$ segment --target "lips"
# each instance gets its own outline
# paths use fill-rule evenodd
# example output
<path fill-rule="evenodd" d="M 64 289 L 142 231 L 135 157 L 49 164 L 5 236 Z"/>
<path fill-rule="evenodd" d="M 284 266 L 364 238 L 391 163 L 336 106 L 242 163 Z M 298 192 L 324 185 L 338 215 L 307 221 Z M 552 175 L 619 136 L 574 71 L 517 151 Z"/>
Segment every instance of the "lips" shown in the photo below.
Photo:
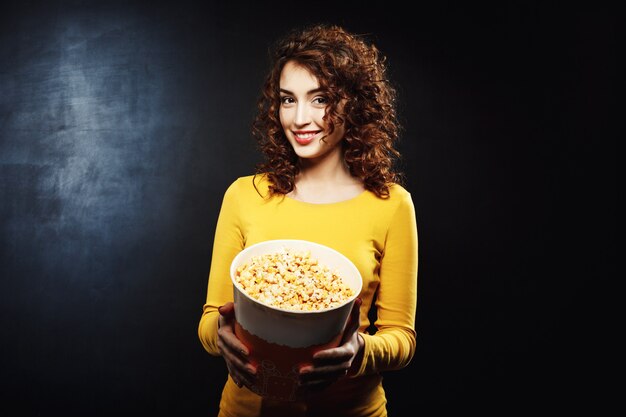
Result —
<path fill-rule="evenodd" d="M 317 135 L 320 131 L 293 131 L 294 137 L 297 143 L 301 145 L 306 145 L 312 142 L 313 140 Z"/>

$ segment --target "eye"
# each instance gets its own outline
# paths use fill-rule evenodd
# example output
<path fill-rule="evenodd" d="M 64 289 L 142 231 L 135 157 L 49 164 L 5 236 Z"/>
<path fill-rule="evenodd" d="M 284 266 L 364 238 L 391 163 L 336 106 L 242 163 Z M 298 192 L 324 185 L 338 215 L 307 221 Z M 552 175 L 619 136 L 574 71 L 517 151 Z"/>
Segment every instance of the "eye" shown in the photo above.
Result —
<path fill-rule="evenodd" d="M 284 105 L 285 104 L 290 104 L 294 103 L 294 99 L 291 97 L 287 96 L 284 96 L 280 97 L 280 103 Z"/>
<path fill-rule="evenodd" d="M 313 103 L 321 105 L 327 105 L 328 103 L 328 99 L 325 97 L 322 96 L 318 96 L 313 99 Z"/>

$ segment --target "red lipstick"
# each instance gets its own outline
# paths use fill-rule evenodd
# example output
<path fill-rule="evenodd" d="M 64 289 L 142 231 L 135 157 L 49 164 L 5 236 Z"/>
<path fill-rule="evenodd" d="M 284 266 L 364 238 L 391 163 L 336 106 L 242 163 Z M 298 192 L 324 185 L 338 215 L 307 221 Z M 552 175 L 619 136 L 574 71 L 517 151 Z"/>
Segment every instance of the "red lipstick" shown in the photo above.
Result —
<path fill-rule="evenodd" d="M 306 145 L 310 143 L 317 135 L 320 131 L 316 130 L 311 130 L 307 131 L 301 130 L 303 131 L 293 131 L 296 142 L 301 145 Z"/>

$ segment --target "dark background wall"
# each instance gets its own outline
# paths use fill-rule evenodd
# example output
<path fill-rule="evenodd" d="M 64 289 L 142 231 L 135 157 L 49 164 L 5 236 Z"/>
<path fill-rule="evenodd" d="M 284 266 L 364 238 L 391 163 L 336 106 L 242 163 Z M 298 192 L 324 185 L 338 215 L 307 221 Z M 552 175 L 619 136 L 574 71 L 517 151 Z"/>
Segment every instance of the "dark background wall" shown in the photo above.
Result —
<path fill-rule="evenodd" d="M 599 303 L 615 273 L 616 161 L 614 126 L 616 113 L 616 13 L 598 6 L 551 6 L 546 2 L 485 6 L 416 5 L 414 11 L 393 2 L 289 3 L 192 2 L 180 1 L 165 3 L 60 1 L 38 2 L 3 2 L 0 11 L 0 414 L 16 406 L 20 415 L 109 415 L 122 412 L 196 416 L 213 414 L 226 373 L 222 360 L 205 354 L 195 334 L 205 295 L 214 228 L 223 192 L 236 177 L 250 174 L 259 158 L 248 130 L 267 65 L 267 45 L 295 25 L 330 21 L 367 36 L 388 56 L 391 79 L 399 89 L 403 166 L 417 210 L 420 244 L 418 327 L 419 345 L 414 361 L 404 370 L 385 374 L 391 416 L 408 406 L 419 410 L 461 406 L 468 410 L 536 408 L 559 410 L 602 406 L 611 395 L 596 396 L 601 370 L 609 366 L 604 329 L 612 304 Z"/>

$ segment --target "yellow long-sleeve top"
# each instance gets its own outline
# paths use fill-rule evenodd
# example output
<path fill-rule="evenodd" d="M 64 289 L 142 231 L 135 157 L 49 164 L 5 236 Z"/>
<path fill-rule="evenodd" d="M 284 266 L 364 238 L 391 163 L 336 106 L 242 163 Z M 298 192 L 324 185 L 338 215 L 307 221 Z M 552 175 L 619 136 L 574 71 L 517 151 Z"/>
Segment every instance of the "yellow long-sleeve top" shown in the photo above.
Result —
<path fill-rule="evenodd" d="M 233 182 L 225 192 L 216 228 L 206 299 L 198 329 L 199 338 L 205 349 L 212 355 L 219 355 L 217 340 L 218 307 L 233 300 L 233 288 L 229 273 L 231 261 L 243 249 L 258 242 L 275 239 L 304 239 L 328 246 L 347 256 L 358 268 L 363 280 L 360 314 L 360 330 L 365 343 L 362 363 L 354 375 L 340 380 L 307 401 L 281 404 L 265 400 L 246 388 L 238 388 L 228 376 L 220 403 L 220 416 L 245 417 L 269 415 L 310 416 L 314 415 L 335 416 L 386 416 L 386 400 L 380 372 L 403 368 L 412 360 L 416 345 L 415 320 L 417 293 L 417 230 L 414 206 L 409 192 L 398 184 L 391 185 L 389 198 L 383 199 L 368 190 L 349 200 L 327 204 L 316 204 L 299 201 L 286 196 L 270 196 L 267 177 L 259 175 L 242 177 Z M 376 313 L 374 334 L 366 333 L 370 325 L 368 314 L 374 300 Z"/>

